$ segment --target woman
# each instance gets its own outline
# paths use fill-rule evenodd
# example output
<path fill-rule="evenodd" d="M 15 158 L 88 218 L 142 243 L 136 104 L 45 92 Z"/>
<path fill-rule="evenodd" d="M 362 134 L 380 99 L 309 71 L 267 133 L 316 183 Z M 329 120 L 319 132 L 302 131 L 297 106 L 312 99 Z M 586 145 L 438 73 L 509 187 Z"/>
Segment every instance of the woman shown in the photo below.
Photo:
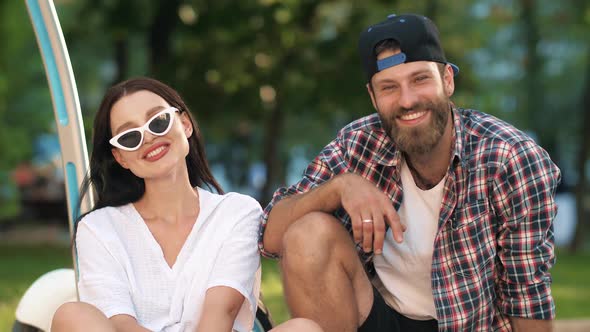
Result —
<path fill-rule="evenodd" d="M 65 304 L 58 309 L 53 320 L 52 331 L 245 331 L 252 329 L 260 283 L 260 263 L 257 247 L 257 233 L 261 208 L 255 200 L 247 196 L 233 193 L 223 195 L 221 188 L 212 175 L 205 157 L 204 146 L 198 127 L 178 93 L 163 83 L 149 78 L 136 78 L 117 84 L 108 90 L 95 117 L 89 180 L 98 195 L 94 209 L 78 222 L 75 242 L 78 256 L 80 302 Z M 319 328 L 312 321 L 293 319 L 275 330 L 313 330 Z M 217 190 L 217 195 L 206 190 L 203 186 Z"/>

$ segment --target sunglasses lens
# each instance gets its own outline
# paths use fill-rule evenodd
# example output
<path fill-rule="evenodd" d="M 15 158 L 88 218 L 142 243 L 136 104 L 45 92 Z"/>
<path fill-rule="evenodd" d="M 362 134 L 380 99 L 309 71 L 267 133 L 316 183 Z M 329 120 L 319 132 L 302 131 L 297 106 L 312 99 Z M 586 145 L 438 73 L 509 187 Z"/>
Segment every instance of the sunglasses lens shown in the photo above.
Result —
<path fill-rule="evenodd" d="M 171 121 L 171 114 L 169 113 L 161 113 L 161 114 L 154 118 L 150 123 L 148 127 L 151 132 L 155 134 L 159 134 L 163 133 L 167 130 L 169 125 Z"/>
<path fill-rule="evenodd" d="M 138 146 L 141 140 L 141 132 L 137 130 L 136 130 L 129 132 L 122 136 L 117 140 L 118 143 L 123 146 L 129 148 L 134 148 Z"/>

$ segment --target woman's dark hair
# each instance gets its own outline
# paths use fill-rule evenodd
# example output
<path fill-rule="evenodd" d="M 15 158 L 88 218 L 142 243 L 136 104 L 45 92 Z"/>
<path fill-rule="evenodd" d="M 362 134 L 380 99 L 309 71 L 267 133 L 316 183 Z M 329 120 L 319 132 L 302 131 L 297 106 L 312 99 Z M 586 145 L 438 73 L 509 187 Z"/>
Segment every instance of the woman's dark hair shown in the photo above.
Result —
<path fill-rule="evenodd" d="M 114 158 L 111 151 L 112 147 L 108 141 L 112 136 L 110 125 L 110 116 L 113 105 L 122 98 L 139 91 L 146 90 L 154 93 L 161 97 L 171 106 L 177 108 L 181 113 L 185 112 L 193 125 L 193 132 L 188 139 L 189 145 L 189 154 L 185 157 L 190 182 L 193 187 L 207 185 L 210 189 L 214 188 L 218 193 L 223 193 L 222 188 L 214 178 L 209 168 L 205 153 L 203 140 L 198 126 L 185 103 L 174 89 L 159 81 L 150 78 L 140 77 L 127 80 L 117 84 L 108 89 L 95 116 L 92 137 L 93 148 L 90 159 L 89 173 L 84 180 L 81 191 L 81 200 L 91 189 L 91 184 L 94 189 L 96 202 L 91 210 L 94 210 L 108 206 L 119 206 L 138 201 L 143 195 L 145 191 L 144 180 L 136 176 L 130 171 L 120 166 Z"/>

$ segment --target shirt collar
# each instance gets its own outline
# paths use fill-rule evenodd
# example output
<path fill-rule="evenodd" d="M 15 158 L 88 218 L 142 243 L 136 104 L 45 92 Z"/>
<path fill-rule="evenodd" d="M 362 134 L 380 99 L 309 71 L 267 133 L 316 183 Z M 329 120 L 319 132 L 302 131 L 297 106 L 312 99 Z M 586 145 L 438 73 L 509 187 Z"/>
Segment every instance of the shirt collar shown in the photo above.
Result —
<path fill-rule="evenodd" d="M 454 104 L 451 103 L 451 108 L 453 119 L 454 128 L 453 141 L 454 146 L 453 149 L 453 154 L 451 162 L 452 163 L 456 161 L 458 162 L 463 160 L 463 147 L 464 149 L 463 135 L 462 134 L 465 130 L 463 121 L 459 113 L 459 111 Z"/>

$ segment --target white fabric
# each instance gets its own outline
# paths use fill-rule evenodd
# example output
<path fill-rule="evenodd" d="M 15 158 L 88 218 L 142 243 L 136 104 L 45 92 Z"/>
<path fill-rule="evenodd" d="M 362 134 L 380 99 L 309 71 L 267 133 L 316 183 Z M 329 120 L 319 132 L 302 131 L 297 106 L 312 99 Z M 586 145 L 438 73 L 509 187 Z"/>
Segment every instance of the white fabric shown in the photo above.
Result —
<path fill-rule="evenodd" d="M 375 285 L 382 295 L 387 304 L 400 313 L 407 317 L 418 320 L 436 319 L 436 313 L 431 285 L 431 269 L 434 240 L 436 235 L 445 179 L 439 182 L 434 188 L 424 191 L 417 187 L 405 160 L 402 164 L 401 174 L 403 193 L 403 199 L 398 212 L 402 223 L 407 226 L 402 243 L 397 243 L 393 238 L 391 228 L 387 231 L 382 255 L 375 255 L 374 264 L 378 277 L 375 281 Z"/>
<path fill-rule="evenodd" d="M 257 201 L 248 196 L 232 193 L 220 196 L 199 188 L 200 212 L 196 222 L 171 269 L 165 259 L 161 248 L 132 204 L 119 207 L 108 207 L 97 210 L 84 217 L 79 223 L 76 241 L 78 257 L 80 300 L 95 305 L 108 317 L 120 314 L 125 314 L 135 317 L 139 324 L 153 331 L 186 331 L 196 328 L 199 320 L 206 291 L 211 287 L 224 286 L 234 288 L 244 296 L 245 300 L 234 323 L 234 329 L 238 331 L 250 331 L 254 321 L 260 284 L 260 260 L 257 247 L 257 238 L 261 208 Z"/>

